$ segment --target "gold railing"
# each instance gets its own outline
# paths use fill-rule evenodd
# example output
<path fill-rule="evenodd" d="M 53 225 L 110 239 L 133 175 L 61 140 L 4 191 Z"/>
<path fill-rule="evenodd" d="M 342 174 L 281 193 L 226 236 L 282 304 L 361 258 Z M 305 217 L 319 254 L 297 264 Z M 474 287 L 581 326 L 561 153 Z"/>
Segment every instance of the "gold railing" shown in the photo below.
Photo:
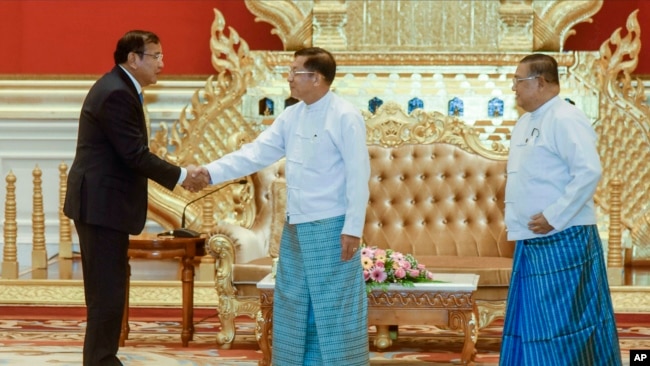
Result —
<path fill-rule="evenodd" d="M 42 186 L 42 172 L 38 165 L 32 170 L 33 182 L 32 209 L 32 246 L 31 255 L 32 259 L 30 272 L 32 279 L 48 279 L 48 257 L 45 242 L 45 221 Z M 11 170 L 6 177 L 6 190 L 3 229 L 4 240 L 1 279 L 19 279 L 19 264 L 17 254 L 18 229 L 16 219 L 17 214 L 16 190 L 17 178 Z M 60 259 L 73 259 L 72 242 L 72 221 L 63 214 L 63 207 L 67 183 L 67 164 L 61 163 L 59 167 L 59 199 L 58 226 L 59 232 L 58 255 Z M 202 206 L 202 232 L 208 233 L 214 225 L 213 204 L 212 200 L 204 199 Z M 206 255 L 200 259 L 199 279 L 203 281 L 210 281 L 214 279 L 214 260 L 212 256 Z"/>

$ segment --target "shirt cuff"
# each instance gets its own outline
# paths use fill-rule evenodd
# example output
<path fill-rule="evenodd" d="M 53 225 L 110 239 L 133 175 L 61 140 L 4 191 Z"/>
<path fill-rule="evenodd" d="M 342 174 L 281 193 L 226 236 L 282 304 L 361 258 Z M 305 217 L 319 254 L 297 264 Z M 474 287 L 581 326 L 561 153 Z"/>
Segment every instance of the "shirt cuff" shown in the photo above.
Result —
<path fill-rule="evenodd" d="M 180 168 L 181 170 L 180 175 L 177 184 L 182 184 L 186 178 L 187 176 L 187 172 L 186 168 L 182 167 Z"/>

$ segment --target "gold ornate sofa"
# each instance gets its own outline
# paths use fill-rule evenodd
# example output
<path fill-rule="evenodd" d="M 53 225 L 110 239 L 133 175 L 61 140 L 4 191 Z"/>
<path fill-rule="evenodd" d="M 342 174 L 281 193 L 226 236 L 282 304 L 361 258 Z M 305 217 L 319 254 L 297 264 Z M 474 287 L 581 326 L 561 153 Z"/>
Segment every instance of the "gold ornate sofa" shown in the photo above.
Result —
<path fill-rule="evenodd" d="M 512 265 L 513 243 L 507 242 L 503 217 L 507 149 L 498 144 L 489 149 L 482 145 L 476 132 L 459 120 L 439 113 L 417 110 L 407 116 L 397 104 L 388 101 L 373 114 L 365 112 L 371 169 L 370 194 L 363 240 L 366 244 L 414 254 L 419 261 L 435 272 L 478 273 L 480 277 L 476 298 L 480 315 L 479 328 L 489 323 L 492 319 L 504 315 L 505 303 Z M 235 336 L 234 318 L 241 315 L 255 317 L 260 306 L 255 284 L 271 271 L 272 259 L 277 256 L 281 230 L 284 223 L 284 205 L 286 201 L 282 161 L 252 175 L 256 211 L 255 223 L 249 228 L 226 224 L 216 226 L 206 246 L 216 260 L 216 287 L 219 297 L 219 316 L 223 327 L 216 340 L 224 347 L 229 347 Z"/>

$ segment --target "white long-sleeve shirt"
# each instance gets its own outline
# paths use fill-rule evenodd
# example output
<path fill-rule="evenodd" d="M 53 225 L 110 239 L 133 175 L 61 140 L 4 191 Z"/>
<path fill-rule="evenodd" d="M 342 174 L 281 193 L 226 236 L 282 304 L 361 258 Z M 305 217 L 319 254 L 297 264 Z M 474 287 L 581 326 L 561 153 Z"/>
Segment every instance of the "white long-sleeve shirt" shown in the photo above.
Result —
<path fill-rule="evenodd" d="M 206 165 L 214 184 L 249 175 L 286 156 L 285 169 L 287 185 L 287 215 L 290 225 L 345 215 L 345 220 L 342 234 L 346 234 L 361 237 L 369 194 L 368 182 L 370 175 L 369 157 L 366 142 L 365 122 L 358 109 L 351 104 L 330 91 L 323 98 L 309 105 L 301 102 L 289 107 L 278 116 L 272 125 L 262 132 L 253 142 L 246 144 L 240 149 Z"/>
<path fill-rule="evenodd" d="M 522 240 L 554 234 L 571 226 L 596 224 L 593 196 L 601 175 L 601 165 L 596 147 L 597 137 L 587 117 L 576 107 L 556 96 L 534 111 L 523 115 L 517 122 L 512 132 L 509 157 L 507 165 L 507 179 L 505 203 L 505 219 L 509 240 Z M 554 230 L 544 235 L 536 234 L 529 230 L 527 225 L 533 215 L 541 212 Z"/>

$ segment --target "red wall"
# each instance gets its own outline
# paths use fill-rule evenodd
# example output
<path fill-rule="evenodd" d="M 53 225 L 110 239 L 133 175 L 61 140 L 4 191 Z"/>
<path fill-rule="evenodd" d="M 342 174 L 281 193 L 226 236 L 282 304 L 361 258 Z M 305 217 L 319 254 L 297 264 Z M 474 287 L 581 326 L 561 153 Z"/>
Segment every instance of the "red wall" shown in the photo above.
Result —
<path fill-rule="evenodd" d="M 103 73 L 113 66 L 112 55 L 117 39 L 129 29 L 144 29 L 154 31 L 161 37 L 165 59 L 165 75 L 208 75 L 214 72 L 210 59 L 211 53 L 209 47 L 210 29 L 214 16 L 213 8 L 219 9 L 225 17 L 226 25 L 234 28 L 253 50 L 282 50 L 282 45 L 278 37 L 270 33 L 272 28 L 267 22 L 255 22 L 242 0 L 17 0 L 0 0 L 0 51 L 0 74 L 77 75 L 95 75 Z M 616 28 L 625 28 L 626 18 L 635 9 L 640 9 L 638 19 L 641 24 L 650 24 L 650 1 L 638 0 L 605 0 L 602 9 L 595 15 L 593 24 L 583 23 L 576 26 L 577 34 L 568 38 L 565 46 L 565 50 L 597 50 Z M 650 75 L 650 47 L 644 47 L 636 73 Z M 642 43 L 650 46 L 650 37 L 642 34 Z"/>
<path fill-rule="evenodd" d="M 170 75 L 207 75 L 215 73 L 210 61 L 211 53 L 209 46 L 211 24 L 214 19 L 214 8 L 218 8 L 226 18 L 226 25 L 234 28 L 252 49 L 283 49 L 279 37 L 270 34 L 271 27 L 268 23 L 254 22 L 254 16 L 248 12 L 243 1 L 221 0 L 65 0 L 0 0 L 0 13 L 2 17 L 0 24 L 0 74 L 102 74 L 113 66 L 113 53 L 117 40 L 129 29 L 140 29 L 151 30 L 159 35 L 163 48 L 165 68 L 164 73 Z"/>
<path fill-rule="evenodd" d="M 626 25 L 627 19 L 632 12 L 638 9 L 637 20 L 641 28 L 641 48 L 639 58 L 639 62 L 634 74 L 641 75 L 650 76 L 650 1 L 646 0 L 604 0 L 603 5 L 599 12 L 592 17 L 592 23 L 582 23 L 578 24 L 573 28 L 576 32 L 576 34 L 567 38 L 564 47 L 565 50 L 598 50 L 603 42 L 607 41 L 617 28 L 621 29 L 621 37 L 628 35 Z"/>

